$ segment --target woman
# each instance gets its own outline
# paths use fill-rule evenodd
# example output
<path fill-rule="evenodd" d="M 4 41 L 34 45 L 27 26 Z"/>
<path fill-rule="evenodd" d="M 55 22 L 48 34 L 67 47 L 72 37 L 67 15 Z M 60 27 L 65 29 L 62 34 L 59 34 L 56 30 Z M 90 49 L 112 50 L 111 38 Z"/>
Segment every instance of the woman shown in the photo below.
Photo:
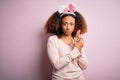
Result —
<path fill-rule="evenodd" d="M 57 11 L 52 14 L 46 23 L 45 28 L 46 32 L 54 34 L 48 38 L 47 47 L 48 56 L 50 60 L 53 67 L 52 76 L 52 80 L 84 80 L 84 77 L 82 72 L 86 69 L 88 62 L 88 61 L 84 52 L 84 41 L 82 37 L 80 37 L 80 34 L 84 34 L 87 30 L 87 27 L 85 21 L 83 17 L 80 13 L 76 11 L 76 6 L 72 3 L 68 4 L 70 5 L 64 6 L 60 6 Z"/>

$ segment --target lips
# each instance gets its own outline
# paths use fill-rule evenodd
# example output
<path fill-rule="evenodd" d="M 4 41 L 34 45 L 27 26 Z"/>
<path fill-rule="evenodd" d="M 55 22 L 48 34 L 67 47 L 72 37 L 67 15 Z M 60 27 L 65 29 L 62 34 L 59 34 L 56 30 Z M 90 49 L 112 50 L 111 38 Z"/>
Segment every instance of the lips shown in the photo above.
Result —
<path fill-rule="evenodd" d="M 69 34 L 67 33 L 71 34 L 71 31 L 67 30 L 64 32 L 66 33 Z"/>
<path fill-rule="evenodd" d="M 70 31 L 68 30 L 64 31 L 67 33 L 70 33 Z"/>

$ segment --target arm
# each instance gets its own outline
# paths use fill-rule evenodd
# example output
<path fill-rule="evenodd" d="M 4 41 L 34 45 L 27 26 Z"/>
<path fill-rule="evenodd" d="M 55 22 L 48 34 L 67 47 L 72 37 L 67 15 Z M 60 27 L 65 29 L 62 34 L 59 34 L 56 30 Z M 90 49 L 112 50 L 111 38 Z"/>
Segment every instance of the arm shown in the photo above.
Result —
<path fill-rule="evenodd" d="M 79 59 L 78 60 L 78 64 L 82 70 L 85 70 L 86 69 L 88 64 L 88 60 L 85 53 L 84 54 L 84 50 L 83 48 L 81 52 L 82 54 L 78 57 Z"/>
<path fill-rule="evenodd" d="M 78 49 L 76 48 L 74 48 L 71 52 L 64 56 L 60 57 L 59 55 L 57 41 L 56 43 L 55 39 L 51 38 L 48 39 L 47 48 L 48 56 L 52 64 L 55 68 L 55 69 L 59 69 L 63 67 L 73 60 L 75 58 L 79 56 L 80 54 Z"/>

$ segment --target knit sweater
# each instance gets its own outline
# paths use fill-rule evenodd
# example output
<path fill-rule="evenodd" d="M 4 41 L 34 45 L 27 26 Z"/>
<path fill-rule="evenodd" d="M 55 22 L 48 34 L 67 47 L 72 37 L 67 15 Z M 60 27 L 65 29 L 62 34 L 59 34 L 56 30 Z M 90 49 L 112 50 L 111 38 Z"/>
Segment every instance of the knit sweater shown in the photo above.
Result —
<path fill-rule="evenodd" d="M 84 80 L 84 77 L 82 72 L 84 71 L 82 70 L 85 70 L 88 64 L 88 62 L 85 52 L 84 54 L 84 49 L 83 47 L 80 54 L 80 52 L 76 47 L 72 46 L 70 46 L 65 43 L 55 35 L 51 36 L 48 39 L 47 46 L 47 50 L 48 56 L 53 67 L 52 76 L 52 80 Z"/>

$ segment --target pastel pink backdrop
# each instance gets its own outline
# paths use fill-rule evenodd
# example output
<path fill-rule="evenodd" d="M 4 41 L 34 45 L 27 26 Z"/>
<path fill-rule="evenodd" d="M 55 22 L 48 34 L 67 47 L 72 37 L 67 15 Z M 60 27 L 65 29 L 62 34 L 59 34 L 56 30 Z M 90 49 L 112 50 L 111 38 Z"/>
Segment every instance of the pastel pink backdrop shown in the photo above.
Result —
<path fill-rule="evenodd" d="M 85 48 L 86 52 L 89 62 L 88 68 L 86 69 L 84 73 L 86 80 L 120 80 L 120 62 L 119 58 L 120 54 L 120 30 L 120 1 L 118 0 L 50 0 L 17 0 L 1 0 L 0 3 L 0 80 L 51 80 L 51 70 L 52 68 L 46 53 L 46 44 L 48 36 L 48 35 L 45 34 L 44 29 L 44 25 L 49 16 L 55 11 L 57 10 L 57 6 L 62 4 L 66 4 L 70 2 L 74 2 L 77 6 L 79 11 L 82 13 L 85 18 L 87 22 L 88 28 L 88 33 L 84 35 L 85 43 Z"/>

